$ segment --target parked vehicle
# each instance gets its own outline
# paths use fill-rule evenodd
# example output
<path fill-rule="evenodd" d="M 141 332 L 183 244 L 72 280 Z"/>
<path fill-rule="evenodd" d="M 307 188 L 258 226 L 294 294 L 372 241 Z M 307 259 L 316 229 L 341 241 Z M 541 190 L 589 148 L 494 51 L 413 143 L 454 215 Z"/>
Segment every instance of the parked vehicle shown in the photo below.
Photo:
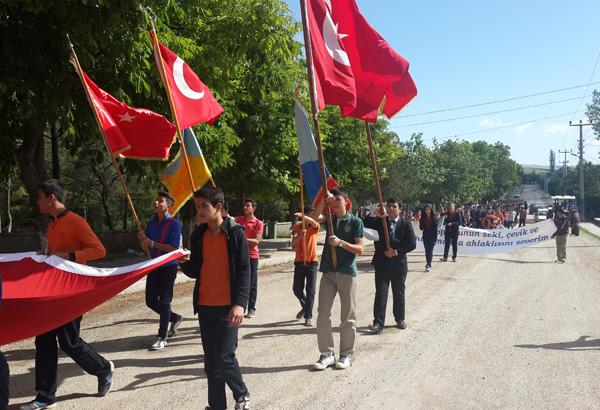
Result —
<path fill-rule="evenodd" d="M 539 208 L 536 213 L 534 219 L 534 221 L 535 223 L 540 222 L 546 220 L 548 215 L 548 208 Z"/>

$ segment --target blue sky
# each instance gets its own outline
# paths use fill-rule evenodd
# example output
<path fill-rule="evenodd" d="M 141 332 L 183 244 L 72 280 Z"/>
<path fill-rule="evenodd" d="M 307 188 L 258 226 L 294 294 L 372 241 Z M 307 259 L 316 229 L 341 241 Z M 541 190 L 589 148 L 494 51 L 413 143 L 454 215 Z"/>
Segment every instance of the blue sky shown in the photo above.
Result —
<path fill-rule="evenodd" d="M 568 126 L 570 120 L 577 122 L 584 117 L 585 105 L 590 102 L 592 89 L 600 90 L 600 83 L 590 86 L 586 95 L 584 87 L 501 103 L 426 115 L 414 115 L 440 110 L 540 93 L 600 81 L 600 19 L 600 0 L 566 1 L 557 0 L 445 1 L 357 0 L 358 6 L 369 21 L 397 51 L 411 62 L 410 70 L 419 90 L 417 98 L 390 123 L 401 139 L 408 139 L 413 132 L 422 132 L 426 141 L 442 140 L 456 136 L 469 140 L 501 141 L 511 147 L 513 159 L 520 163 L 548 165 L 549 150 L 577 150 L 579 128 Z M 600 141 L 596 141 L 590 126 L 584 129 L 586 160 L 600 163 Z M 481 115 L 471 118 L 416 126 L 412 124 L 475 115 Z M 299 20 L 299 0 L 286 0 Z M 501 113 L 491 113 L 540 104 L 548 105 Z M 577 158 L 568 155 L 570 165 L 576 165 Z"/>

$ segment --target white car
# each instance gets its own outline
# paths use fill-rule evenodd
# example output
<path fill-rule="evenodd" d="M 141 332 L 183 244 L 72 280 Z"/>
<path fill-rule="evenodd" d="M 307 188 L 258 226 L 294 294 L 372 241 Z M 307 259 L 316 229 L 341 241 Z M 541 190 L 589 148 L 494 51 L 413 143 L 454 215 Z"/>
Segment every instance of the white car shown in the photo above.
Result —
<path fill-rule="evenodd" d="M 549 208 L 539 208 L 537 211 L 536 215 L 535 213 L 534 221 L 535 223 L 543 221 L 547 219 L 548 209 Z"/>

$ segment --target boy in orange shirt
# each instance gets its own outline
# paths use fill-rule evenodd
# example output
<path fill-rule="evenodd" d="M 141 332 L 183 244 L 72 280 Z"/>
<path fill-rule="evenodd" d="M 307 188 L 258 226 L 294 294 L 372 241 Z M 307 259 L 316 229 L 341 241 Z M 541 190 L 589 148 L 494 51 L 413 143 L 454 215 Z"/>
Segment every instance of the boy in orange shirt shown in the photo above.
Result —
<path fill-rule="evenodd" d="M 237 347 L 238 327 L 242 322 L 250 293 L 250 263 L 247 240 L 242 226 L 236 223 L 232 217 L 224 219 L 221 213 L 224 201 L 224 194 L 219 188 L 206 187 L 194 193 L 194 198 L 197 214 L 196 220 L 199 224 L 192 234 L 190 242 L 191 252 L 190 259 L 181 265 L 182 271 L 188 276 L 196 280 L 193 296 L 193 309 L 198 315 L 204 355 L 204 369 L 207 376 L 209 408 L 217 410 L 227 409 L 225 385 L 229 386 L 233 393 L 236 410 L 246 410 L 250 408 L 250 394 L 244 382 L 235 353 Z"/>
<path fill-rule="evenodd" d="M 292 227 L 293 243 L 296 253 L 294 265 L 294 270 L 293 291 L 300 303 L 301 309 L 296 316 L 297 319 L 304 317 L 305 321 L 304 326 L 313 326 L 312 314 L 316 289 L 316 281 L 318 265 L 317 250 L 317 238 L 319 231 L 320 225 L 317 220 L 319 216 L 315 217 L 312 207 L 306 206 L 304 210 L 304 217 L 306 229 L 303 229 L 302 220 L 302 213 L 296 213 L 295 216 L 300 220 Z M 306 258 L 304 255 L 304 237 L 306 242 Z"/>
<path fill-rule="evenodd" d="M 98 396 L 105 396 L 112 386 L 114 364 L 100 355 L 80 337 L 80 325 L 82 316 L 74 320 L 44 334 L 36 336 L 35 379 L 36 399 L 22 406 L 20 410 L 32 410 L 56 407 L 57 373 L 58 356 L 57 341 L 61 349 L 75 361 L 86 372 L 98 378 Z M 38 186 L 38 206 L 41 213 L 49 215 L 51 219 L 46 232 L 48 248 L 47 253 L 82 264 L 105 257 L 106 250 L 85 220 L 65 207 L 65 193 L 58 180 L 51 179 Z"/>

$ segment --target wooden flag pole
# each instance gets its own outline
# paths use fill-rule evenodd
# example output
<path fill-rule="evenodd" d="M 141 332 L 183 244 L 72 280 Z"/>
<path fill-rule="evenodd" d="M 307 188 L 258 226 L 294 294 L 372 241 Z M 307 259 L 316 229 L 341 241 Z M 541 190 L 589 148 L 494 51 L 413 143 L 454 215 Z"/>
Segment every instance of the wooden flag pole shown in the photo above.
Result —
<path fill-rule="evenodd" d="M 180 142 L 183 156 L 185 160 L 186 165 L 192 188 L 192 190 L 195 190 L 195 185 L 191 168 L 184 141 L 180 124 L 173 100 L 169 83 L 166 78 L 164 63 L 156 31 L 151 17 L 150 19 L 151 29 L 153 34 L 152 41 L 159 60 L 157 65 L 158 67 L 160 76 L 166 90 L 170 107 L 172 112 L 177 132 L 177 136 Z M 211 174 L 210 179 L 213 186 L 216 186 Z"/>
<path fill-rule="evenodd" d="M 321 135 L 318 114 L 318 104 L 315 86 L 312 49 L 307 14 L 307 7 L 306 0 L 300 0 L 305 48 L 310 93 L 310 97 L 315 136 L 315 140 L 318 152 L 320 171 L 322 182 L 323 200 L 325 201 L 329 193 L 327 183 L 327 178 L 325 170 L 324 158 L 321 140 Z M 327 237 L 334 235 L 333 223 L 329 205 L 325 202 L 325 212 L 327 224 Z M 337 255 L 336 248 L 327 241 L 325 246 L 329 245 L 332 258 L 333 269 L 337 269 Z"/>
<path fill-rule="evenodd" d="M 304 207 L 304 186 L 302 165 L 299 160 L 299 166 L 300 188 L 300 206 L 302 219 L 301 224 L 302 222 L 302 230 L 303 236 L 302 234 L 303 257 L 303 263 L 306 267 L 307 263 L 307 253 L 306 230 L 306 225 Z"/>
<path fill-rule="evenodd" d="M 382 210 L 385 210 L 383 200 L 382 192 L 377 167 L 376 157 L 373 145 L 371 128 L 369 123 L 366 121 L 364 121 L 368 144 L 372 169 L 376 190 L 377 198 L 380 206 Z M 387 221 L 385 216 L 381 216 L 382 221 L 383 229 L 387 248 L 391 248 L 389 230 Z"/>
<path fill-rule="evenodd" d="M 110 156 L 116 173 L 122 189 L 130 208 L 135 223 L 137 228 L 138 232 L 142 232 L 142 227 L 129 192 L 115 157 L 110 149 L 107 138 L 90 94 L 90 91 L 86 83 L 82 73 L 82 70 L 73 46 L 70 40 L 67 36 L 71 50 L 74 64 L 78 75 L 82 83 L 86 96 L 94 114 L 98 126 L 101 132 L 105 146 Z"/>

